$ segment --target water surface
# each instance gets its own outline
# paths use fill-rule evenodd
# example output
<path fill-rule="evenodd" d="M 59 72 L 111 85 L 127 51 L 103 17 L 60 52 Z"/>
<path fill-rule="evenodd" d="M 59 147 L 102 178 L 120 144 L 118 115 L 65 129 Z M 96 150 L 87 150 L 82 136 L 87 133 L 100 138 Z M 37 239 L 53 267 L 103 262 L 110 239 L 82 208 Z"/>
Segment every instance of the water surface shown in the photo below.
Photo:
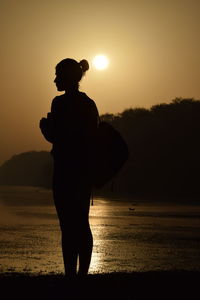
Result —
<path fill-rule="evenodd" d="M 186 202 L 165 202 L 161 199 L 149 200 L 117 197 L 113 199 L 105 198 L 96 198 L 90 212 L 90 221 L 94 239 L 94 246 L 90 273 L 142 271 L 169 270 L 200 270 L 200 205 L 189 203 L 190 199 Z M 60 232 L 58 221 L 53 203 L 51 191 L 37 188 L 1 187 L 0 192 L 1 199 L 0 206 L 0 272 L 20 272 L 43 273 L 56 272 L 60 273 L 64 271 L 60 241 Z"/>

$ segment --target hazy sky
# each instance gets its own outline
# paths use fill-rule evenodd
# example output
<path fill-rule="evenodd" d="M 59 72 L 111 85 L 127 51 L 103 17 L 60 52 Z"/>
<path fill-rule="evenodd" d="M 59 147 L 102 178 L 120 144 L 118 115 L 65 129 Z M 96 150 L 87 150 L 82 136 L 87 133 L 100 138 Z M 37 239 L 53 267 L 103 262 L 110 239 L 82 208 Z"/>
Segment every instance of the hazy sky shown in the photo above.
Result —
<path fill-rule="evenodd" d="M 51 147 L 42 137 L 38 128 L 38 121 L 49 111 L 51 102 L 54 96 L 58 94 L 53 83 L 55 66 L 62 58 L 71 57 L 79 60 L 85 58 L 90 62 L 96 54 L 102 53 L 108 56 L 110 64 L 108 69 L 101 71 L 91 68 L 81 83 L 81 89 L 94 99 L 98 107 L 100 114 L 108 112 L 118 113 L 129 107 L 147 107 L 162 102 L 169 102 L 176 97 L 193 97 L 200 100 L 200 0 L 188 0 L 104 0 L 100 1 L 90 0 L 0 0 L 0 18 L 1 44 L 0 48 L 1 80 L 0 136 L 1 140 L 0 163 L 8 159 L 14 154 L 31 150 L 47 150 Z"/>

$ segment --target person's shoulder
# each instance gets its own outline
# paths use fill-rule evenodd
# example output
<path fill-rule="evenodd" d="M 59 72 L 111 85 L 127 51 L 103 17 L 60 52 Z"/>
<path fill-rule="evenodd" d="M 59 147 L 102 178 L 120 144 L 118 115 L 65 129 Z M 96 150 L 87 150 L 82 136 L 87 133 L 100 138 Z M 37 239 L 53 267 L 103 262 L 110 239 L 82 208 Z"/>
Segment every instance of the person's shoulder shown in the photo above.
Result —
<path fill-rule="evenodd" d="M 59 108 L 65 97 L 65 95 L 63 94 L 61 95 L 59 95 L 53 98 L 51 106 L 51 111 L 57 110 Z"/>
<path fill-rule="evenodd" d="M 63 100 L 65 98 L 65 94 L 61 94 L 63 95 L 58 95 L 53 98 L 52 102 L 57 102 Z"/>
<path fill-rule="evenodd" d="M 65 98 L 65 94 L 60 95 L 56 96 L 55 96 L 52 101 L 52 105 L 56 105 L 62 102 Z"/>
<path fill-rule="evenodd" d="M 81 97 L 86 105 L 90 107 L 96 107 L 95 101 L 89 97 L 86 93 L 80 92 Z"/>

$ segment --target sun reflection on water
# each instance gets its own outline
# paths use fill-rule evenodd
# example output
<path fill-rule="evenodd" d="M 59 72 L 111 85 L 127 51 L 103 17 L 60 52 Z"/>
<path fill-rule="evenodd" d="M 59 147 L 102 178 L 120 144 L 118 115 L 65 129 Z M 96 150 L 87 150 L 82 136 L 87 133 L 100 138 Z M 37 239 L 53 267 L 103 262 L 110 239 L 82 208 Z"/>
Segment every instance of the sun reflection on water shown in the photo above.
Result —
<path fill-rule="evenodd" d="M 199 254 L 200 228 L 199 218 L 200 214 L 200 206 L 185 205 L 164 203 L 154 203 L 112 200 L 104 198 L 99 198 L 94 200 L 94 206 L 91 206 L 90 213 L 90 222 L 94 240 L 94 245 L 90 273 L 134 271 L 171 270 L 174 268 L 188 270 L 200 268 Z M 55 209 L 52 205 L 47 205 L 39 206 L 40 200 L 47 196 L 47 192 L 39 193 L 32 189 L 25 193 L 23 198 L 27 197 L 28 205 L 14 205 L 22 194 L 23 190 L 21 187 L 20 191 L 16 191 L 6 194 L 8 201 L 11 196 L 16 198 L 12 206 L 1 207 L 1 213 L 6 209 L 6 216 L 11 216 L 6 220 L 0 219 L 0 272 L 64 273 L 61 245 L 61 235 L 56 214 Z M 38 196 L 38 204 L 35 202 Z"/>

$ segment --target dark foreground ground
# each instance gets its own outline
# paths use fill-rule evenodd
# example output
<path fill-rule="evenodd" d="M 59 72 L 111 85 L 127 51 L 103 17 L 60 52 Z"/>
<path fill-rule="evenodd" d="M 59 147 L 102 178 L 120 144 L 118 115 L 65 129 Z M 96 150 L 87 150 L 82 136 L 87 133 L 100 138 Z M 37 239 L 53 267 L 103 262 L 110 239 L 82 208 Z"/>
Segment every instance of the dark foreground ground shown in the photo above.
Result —
<path fill-rule="evenodd" d="M 200 272 L 181 271 L 169 272 L 156 272 L 136 273 L 118 273 L 102 274 L 88 275 L 88 277 L 71 280 L 67 279 L 62 275 L 53 274 L 47 275 L 36 275 L 13 273 L 4 273 L 0 274 L 0 295 L 1 299 L 86 299 L 103 299 L 151 299 L 175 299 L 199 299 L 200 291 Z"/>

